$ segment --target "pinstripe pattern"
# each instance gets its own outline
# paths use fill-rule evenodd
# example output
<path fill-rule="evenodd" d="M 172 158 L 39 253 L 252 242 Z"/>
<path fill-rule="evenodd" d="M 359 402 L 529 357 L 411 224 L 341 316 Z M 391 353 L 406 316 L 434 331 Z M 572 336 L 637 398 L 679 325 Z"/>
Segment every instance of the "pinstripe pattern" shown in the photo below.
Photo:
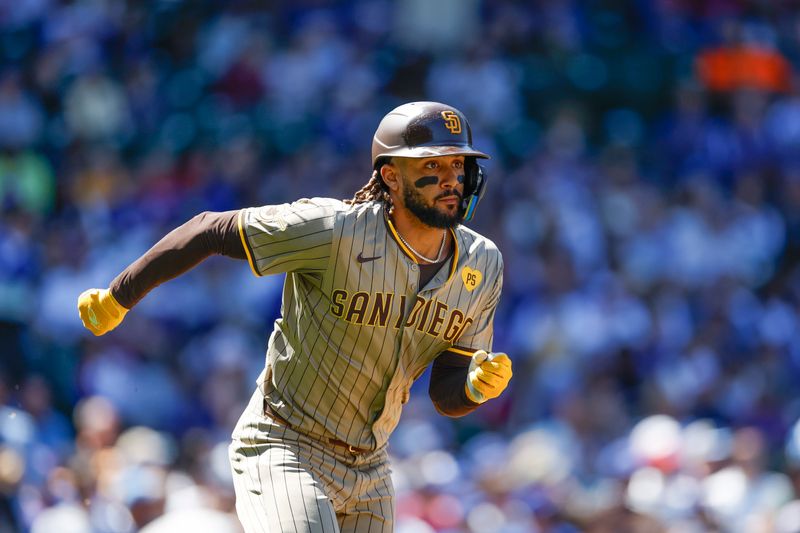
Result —
<path fill-rule="evenodd" d="M 453 231 L 457 251 L 447 264 L 423 287 L 419 287 L 419 266 L 404 252 L 389 221 L 385 218 L 382 204 L 371 202 L 351 206 L 335 200 L 316 198 L 286 204 L 242 210 L 238 221 L 251 268 L 258 276 L 286 271 L 281 318 L 275 322 L 257 395 L 266 398 L 271 408 L 290 424 L 290 429 L 265 423 L 258 411 L 243 414 L 230 452 L 237 485 L 237 505 L 252 531 L 329 531 L 333 512 L 343 531 L 390 531 L 393 493 L 385 460 L 364 470 L 361 456 L 342 457 L 330 450 L 309 455 L 290 443 L 287 431 L 318 443 L 333 438 L 383 456 L 391 432 L 395 429 L 412 383 L 439 354 L 453 347 L 467 357 L 476 349 L 492 350 L 492 323 L 502 284 L 502 257 L 492 242 L 462 226 Z M 466 275 L 480 275 L 481 282 L 468 285 Z"/>
<path fill-rule="evenodd" d="M 237 424 L 229 450 L 235 488 L 237 513 L 246 533 L 285 532 L 331 533 L 336 532 L 372 533 L 391 532 L 393 527 L 393 491 L 385 448 L 358 458 L 333 452 L 328 445 L 298 433 L 263 415 L 258 407 L 264 401 L 261 392 L 256 390 L 247 408 Z"/>
<path fill-rule="evenodd" d="M 241 218 L 242 232 L 251 254 L 251 264 L 258 275 L 288 271 L 284 288 L 282 318 L 277 320 L 267 355 L 274 390 L 281 392 L 269 394 L 270 405 L 296 429 L 311 435 L 336 438 L 361 448 L 376 449 L 385 444 L 397 423 L 412 382 L 438 354 L 456 344 L 415 327 L 393 327 L 399 318 L 409 317 L 418 295 L 460 311 L 473 322 L 459 335 L 459 347 L 491 350 L 492 321 L 502 282 L 502 259 L 494 244 L 463 226 L 453 231 L 460 251 L 456 264 L 443 269 L 420 291 L 418 266 L 404 253 L 384 221 L 381 203 L 369 203 L 351 206 L 329 199 L 311 199 L 289 204 L 244 210 Z M 331 313 L 333 291 L 345 291 L 348 297 L 363 291 L 371 300 L 376 293 L 393 294 L 390 318 L 386 327 L 362 325 Z M 474 291 L 466 290 L 460 272 L 464 266 L 480 271 L 484 279 Z M 419 317 L 429 318 L 433 303 L 417 311 Z M 379 259 L 361 264 L 354 260 L 358 254 Z M 400 300 L 405 297 L 405 308 L 400 311 Z"/>

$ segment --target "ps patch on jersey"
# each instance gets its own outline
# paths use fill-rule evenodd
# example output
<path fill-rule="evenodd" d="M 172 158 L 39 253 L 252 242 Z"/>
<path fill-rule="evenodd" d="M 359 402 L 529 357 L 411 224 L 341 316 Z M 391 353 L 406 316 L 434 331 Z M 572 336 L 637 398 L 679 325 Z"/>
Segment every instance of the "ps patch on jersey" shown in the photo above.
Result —
<path fill-rule="evenodd" d="M 461 275 L 463 282 L 467 290 L 471 292 L 480 285 L 483 276 L 481 272 L 477 270 L 471 268 L 465 265 L 462 270 Z"/>

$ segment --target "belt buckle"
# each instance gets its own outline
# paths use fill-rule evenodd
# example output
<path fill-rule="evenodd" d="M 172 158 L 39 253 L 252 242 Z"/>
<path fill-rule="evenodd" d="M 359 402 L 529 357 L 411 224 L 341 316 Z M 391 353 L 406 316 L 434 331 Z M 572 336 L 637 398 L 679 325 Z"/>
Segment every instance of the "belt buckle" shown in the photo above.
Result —
<path fill-rule="evenodd" d="M 360 453 L 358 449 L 354 448 L 354 446 L 350 445 L 348 445 L 348 451 L 352 454 L 354 455 L 358 455 Z"/>

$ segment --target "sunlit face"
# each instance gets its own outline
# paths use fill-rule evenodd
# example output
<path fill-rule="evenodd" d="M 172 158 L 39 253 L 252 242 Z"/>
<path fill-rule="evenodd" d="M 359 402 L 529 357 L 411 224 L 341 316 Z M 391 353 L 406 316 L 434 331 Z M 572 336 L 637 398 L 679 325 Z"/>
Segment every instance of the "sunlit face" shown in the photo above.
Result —
<path fill-rule="evenodd" d="M 428 226 L 440 228 L 451 228 L 458 225 L 463 215 L 462 203 L 465 174 L 465 162 L 463 156 L 440 156 L 420 159 L 410 158 L 396 158 L 396 164 L 402 178 L 402 195 L 403 205 L 422 222 Z"/>

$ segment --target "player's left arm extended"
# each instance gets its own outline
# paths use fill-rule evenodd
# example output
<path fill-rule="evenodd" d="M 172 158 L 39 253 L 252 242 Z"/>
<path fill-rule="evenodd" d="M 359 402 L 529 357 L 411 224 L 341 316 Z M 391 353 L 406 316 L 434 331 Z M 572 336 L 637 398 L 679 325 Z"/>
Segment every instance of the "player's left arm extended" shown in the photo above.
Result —
<path fill-rule="evenodd" d="M 112 281 L 108 289 L 89 289 L 80 295 L 78 301 L 79 314 L 84 326 L 95 335 L 103 335 L 119 325 L 129 310 L 151 290 L 162 283 L 178 276 L 192 268 L 211 255 L 219 254 L 238 259 L 246 260 L 246 253 L 238 231 L 238 211 L 222 212 L 205 212 L 196 216 L 164 237 L 142 256 L 130 265 Z"/>
<path fill-rule="evenodd" d="M 436 358 L 433 364 L 429 390 L 429 394 L 438 412 L 449 417 L 459 417 L 470 413 L 487 400 L 498 397 L 507 386 L 512 376 L 512 365 L 507 353 L 489 353 L 484 350 L 477 350 L 469 357 L 449 351 L 444 352 Z"/>

